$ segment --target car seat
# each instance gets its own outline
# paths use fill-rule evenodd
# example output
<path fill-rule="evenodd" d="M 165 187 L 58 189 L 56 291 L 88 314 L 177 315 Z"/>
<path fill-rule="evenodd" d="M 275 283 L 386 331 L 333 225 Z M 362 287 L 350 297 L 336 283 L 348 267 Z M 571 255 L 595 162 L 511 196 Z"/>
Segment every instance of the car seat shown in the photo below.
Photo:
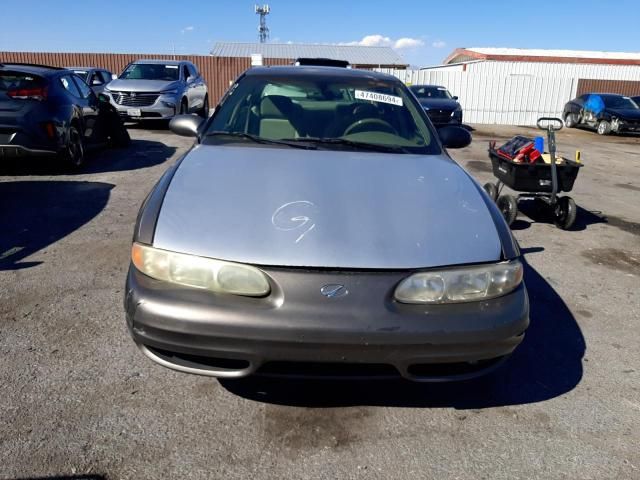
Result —
<path fill-rule="evenodd" d="M 301 108 L 293 103 L 288 97 L 277 95 L 270 95 L 263 98 L 260 103 L 259 136 L 264 138 L 273 139 L 296 138 L 303 134 L 294 125 L 300 127 L 301 119 Z"/>

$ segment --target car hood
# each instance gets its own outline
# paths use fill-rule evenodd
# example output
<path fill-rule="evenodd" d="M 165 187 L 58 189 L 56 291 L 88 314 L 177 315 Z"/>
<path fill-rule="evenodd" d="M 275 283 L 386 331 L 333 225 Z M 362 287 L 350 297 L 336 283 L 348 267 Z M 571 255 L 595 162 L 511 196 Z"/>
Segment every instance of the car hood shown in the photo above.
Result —
<path fill-rule="evenodd" d="M 442 99 L 420 98 L 419 101 L 423 108 L 427 107 L 430 109 L 442 109 L 453 110 L 459 107 L 459 103 L 455 100 L 451 99 Z"/>
<path fill-rule="evenodd" d="M 133 92 L 159 92 L 170 89 L 175 88 L 179 86 L 179 82 L 173 81 L 151 80 L 139 80 L 117 79 L 112 81 L 108 84 L 107 88 L 111 90 Z"/>
<path fill-rule="evenodd" d="M 501 258 L 501 244 L 494 222 L 477 185 L 461 167 L 444 155 L 438 156 L 235 146 L 200 146 L 191 150 L 180 164 L 167 190 L 157 221 L 153 244 L 158 248 L 250 264 L 278 266 L 401 269 L 496 261 Z"/>
<path fill-rule="evenodd" d="M 607 108 L 605 111 L 610 114 L 619 117 L 623 119 L 636 120 L 640 120 L 640 109 L 615 109 Z"/>

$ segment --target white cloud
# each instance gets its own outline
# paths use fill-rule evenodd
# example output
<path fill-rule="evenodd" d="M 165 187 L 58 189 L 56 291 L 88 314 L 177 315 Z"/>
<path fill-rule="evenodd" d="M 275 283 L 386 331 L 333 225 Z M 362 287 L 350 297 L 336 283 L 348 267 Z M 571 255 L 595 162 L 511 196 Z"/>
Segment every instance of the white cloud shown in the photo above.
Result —
<path fill-rule="evenodd" d="M 183 34 L 187 32 L 191 32 L 195 30 L 195 27 L 193 26 L 187 26 L 181 30 L 182 35 Z"/>
<path fill-rule="evenodd" d="M 432 45 L 435 48 L 442 48 L 446 46 L 446 42 L 445 42 L 441 40 L 437 40 L 433 42 Z"/>
<path fill-rule="evenodd" d="M 399 49 L 412 48 L 416 48 L 424 46 L 424 41 L 420 39 L 413 38 L 407 37 L 403 37 L 396 40 L 394 44 L 394 48 Z"/>
<path fill-rule="evenodd" d="M 359 41 L 344 42 L 342 45 L 367 46 L 386 46 L 398 49 L 405 49 L 416 48 L 424 46 L 424 41 L 416 38 L 404 37 L 395 40 L 389 37 L 378 34 L 366 35 Z"/>

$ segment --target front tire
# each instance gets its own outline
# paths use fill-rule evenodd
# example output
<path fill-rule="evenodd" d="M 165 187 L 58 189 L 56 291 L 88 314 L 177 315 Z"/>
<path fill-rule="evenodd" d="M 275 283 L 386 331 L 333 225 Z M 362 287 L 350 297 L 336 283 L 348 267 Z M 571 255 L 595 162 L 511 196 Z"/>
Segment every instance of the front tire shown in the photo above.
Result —
<path fill-rule="evenodd" d="M 180 115 L 185 115 L 189 113 L 188 110 L 188 103 L 186 99 L 182 99 L 179 112 Z"/>
<path fill-rule="evenodd" d="M 204 99 L 204 103 L 199 113 L 202 118 L 207 119 L 209 115 L 209 102 L 208 95 L 206 95 Z"/>
<path fill-rule="evenodd" d="M 489 182 L 485 184 L 484 184 L 483 188 L 493 201 L 495 202 L 498 196 L 498 189 L 495 184 Z"/>
<path fill-rule="evenodd" d="M 606 135 L 610 134 L 611 130 L 611 126 L 610 122 L 602 120 L 598 124 L 597 129 L 597 133 L 600 135 Z"/>
<path fill-rule="evenodd" d="M 68 134 L 67 143 L 62 154 L 63 159 L 67 164 L 75 169 L 78 169 L 84 165 L 84 148 L 82 136 L 80 132 L 76 126 L 70 126 Z"/>
<path fill-rule="evenodd" d="M 510 226 L 513 224 L 516 219 L 518 210 L 516 198 L 510 195 L 501 195 L 497 200 L 497 205 L 503 215 L 507 224 Z"/>
<path fill-rule="evenodd" d="M 577 215 L 577 207 L 574 200 L 570 197 L 566 196 L 558 199 L 554 209 L 554 220 L 556 226 L 564 230 L 569 230 L 574 225 Z"/>
<path fill-rule="evenodd" d="M 565 116 L 564 124 L 565 123 L 566 128 L 574 128 L 579 124 L 579 120 L 577 115 L 574 113 L 570 113 Z"/>

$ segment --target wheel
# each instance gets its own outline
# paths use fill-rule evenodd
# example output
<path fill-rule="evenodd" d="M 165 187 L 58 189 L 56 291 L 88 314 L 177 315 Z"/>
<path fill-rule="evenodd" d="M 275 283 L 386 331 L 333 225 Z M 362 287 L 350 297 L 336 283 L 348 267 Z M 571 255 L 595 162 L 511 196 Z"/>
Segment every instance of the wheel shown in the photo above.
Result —
<path fill-rule="evenodd" d="M 484 184 L 483 188 L 493 201 L 495 202 L 498 196 L 498 189 L 495 184 L 489 182 L 485 184 Z"/>
<path fill-rule="evenodd" d="M 577 208 L 575 202 L 571 197 L 566 196 L 559 198 L 554 208 L 554 218 L 556 226 L 564 230 L 569 230 L 575 222 L 577 214 Z"/>
<path fill-rule="evenodd" d="M 65 162 L 74 168 L 80 168 L 84 163 L 84 148 L 82 136 L 76 126 L 70 126 L 68 136 L 67 143 L 63 152 L 62 151 L 62 156 Z"/>
<path fill-rule="evenodd" d="M 183 99 L 181 102 L 179 113 L 181 115 L 188 114 L 188 103 L 186 99 Z"/>
<path fill-rule="evenodd" d="M 597 129 L 597 133 L 600 135 L 608 135 L 611 131 L 611 124 L 607 121 L 602 120 L 598 124 Z"/>
<path fill-rule="evenodd" d="M 204 119 L 207 119 L 209 115 L 209 103 L 208 94 L 204 99 L 204 103 L 202 108 L 199 113 Z"/>
<path fill-rule="evenodd" d="M 573 113 L 570 113 L 565 116 L 564 122 L 566 127 L 569 128 L 574 128 L 578 125 L 579 121 L 577 115 Z"/>
<path fill-rule="evenodd" d="M 501 195 L 497 200 L 497 205 L 504 217 L 508 225 L 511 226 L 515 220 L 517 216 L 517 210 L 518 210 L 516 198 L 510 195 Z"/>

